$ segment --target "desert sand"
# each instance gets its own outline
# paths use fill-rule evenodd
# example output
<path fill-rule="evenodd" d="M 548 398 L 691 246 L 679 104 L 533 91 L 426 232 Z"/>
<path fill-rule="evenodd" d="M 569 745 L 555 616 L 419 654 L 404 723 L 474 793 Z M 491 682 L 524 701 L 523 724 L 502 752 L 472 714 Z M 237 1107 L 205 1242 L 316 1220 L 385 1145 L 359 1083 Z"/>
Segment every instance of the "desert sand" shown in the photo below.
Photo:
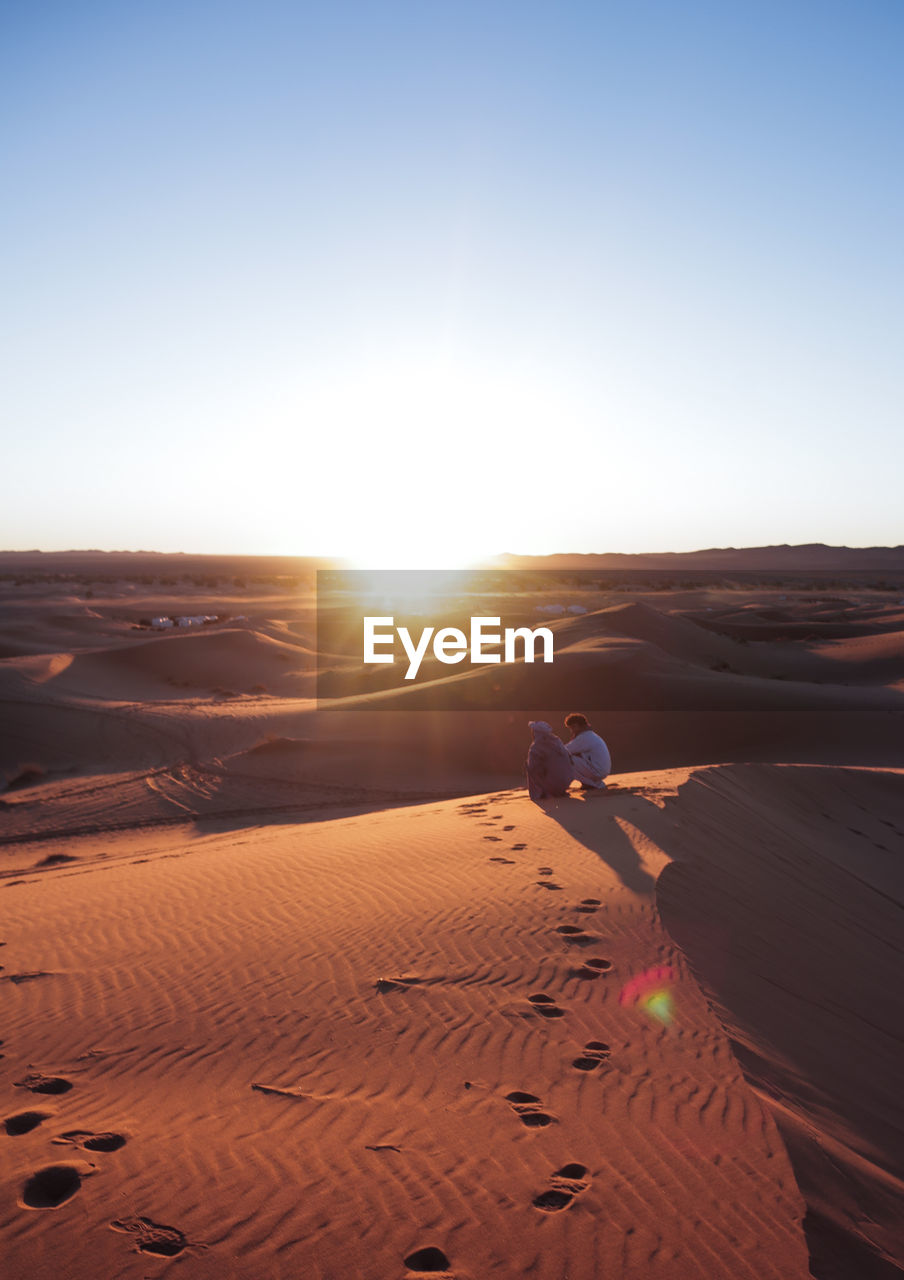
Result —
<path fill-rule="evenodd" d="M 904 595 L 862 584 L 843 589 L 726 586 L 602 592 L 583 616 L 559 620 L 562 662 L 548 718 L 602 704 L 616 771 L 608 792 L 531 804 L 522 783 L 526 717 L 507 712 L 407 710 L 408 694 L 351 692 L 339 710 L 315 704 L 313 600 L 305 583 L 84 582 L 33 577 L 2 583 L 0 874 L 3 1029 L 0 1228 L 5 1277 L 403 1278 L 425 1273 L 504 1278 L 891 1277 L 904 1274 L 904 1103 L 901 1096 L 904 768 Z M 232 617 L 186 634 L 134 630 L 139 617 L 176 611 Z"/>

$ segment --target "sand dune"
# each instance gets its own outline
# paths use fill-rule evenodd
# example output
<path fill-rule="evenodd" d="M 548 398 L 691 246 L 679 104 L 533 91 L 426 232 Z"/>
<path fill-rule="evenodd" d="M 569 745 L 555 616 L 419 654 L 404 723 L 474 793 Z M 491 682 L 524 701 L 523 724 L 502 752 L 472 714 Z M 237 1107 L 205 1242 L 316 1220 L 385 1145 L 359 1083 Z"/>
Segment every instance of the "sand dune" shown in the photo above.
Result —
<path fill-rule="evenodd" d="M 895 1045 L 901 1021 L 900 934 L 904 777 L 886 772 L 749 766 L 619 777 L 613 794 L 537 808 L 516 791 L 307 825 L 229 832 L 41 868 L 8 887 L 4 957 L 10 1011 L 4 1065 L 6 1116 L 42 1115 L 29 1132 L 4 1137 L 7 1189 L 0 1223 L 13 1276 L 65 1275 L 74 1222 L 94 1275 L 140 1277 L 172 1255 L 195 1276 L 408 1275 L 418 1250 L 441 1250 L 454 1276 L 804 1277 L 819 1250 L 867 1261 L 841 1274 L 870 1276 L 873 1259 L 904 1261 L 899 1219 L 902 1137 Z M 56 1165 L 73 1195 L 54 1213 L 23 1203 L 29 1180 Z"/>
<path fill-rule="evenodd" d="M 9 888 L 6 969 L 11 1007 L 5 1067 L 7 1117 L 38 1111 L 46 1117 L 29 1132 L 5 1139 L 9 1189 L 0 1223 L 15 1275 L 58 1275 L 71 1253 L 73 1213 L 94 1274 L 143 1277 L 153 1249 L 173 1249 L 197 1276 L 406 1275 L 405 1259 L 425 1248 L 442 1250 L 454 1275 L 804 1277 L 808 1271 L 802 1204 L 777 1128 L 740 1073 L 723 1032 L 657 916 L 654 881 L 669 858 L 646 832 L 665 821 L 661 806 L 682 778 L 670 775 L 634 781 L 633 792 L 545 813 L 514 793 L 325 823 L 203 838 L 181 849 L 103 864 L 53 866 Z M 73 1196 L 56 1212 L 36 1212 L 20 1203 L 28 1180 L 54 1164 L 75 1171 Z M 664 1022 L 620 991 L 652 967 L 664 973 L 674 1015 Z M 107 1149 L 90 1146 L 91 1135 L 113 1135 Z"/>
<path fill-rule="evenodd" d="M 298 668 L 313 666 L 310 658 L 291 645 L 249 630 L 216 628 L 191 634 L 166 636 L 96 652 L 77 654 L 58 679 L 59 686 L 69 692 L 112 700 L 149 701 L 165 697 L 216 692 L 268 692 L 270 688 L 286 696 L 308 696 L 311 685 L 310 674 L 306 681 Z"/>
<path fill-rule="evenodd" d="M 524 750 L 523 727 L 507 717 L 489 736 L 496 764 L 464 713 L 480 715 L 502 692 L 511 705 L 524 704 L 524 720 L 541 713 L 556 720 L 578 705 L 604 718 L 618 764 L 627 768 L 737 759 L 776 759 L 776 744 L 788 740 L 792 759 L 904 764 L 904 733 L 896 603 L 871 592 L 827 604 L 803 595 L 776 604 L 775 593 L 703 592 L 655 593 L 612 604 L 612 593 L 598 593 L 605 607 L 553 623 L 559 648 L 556 666 L 546 671 L 514 665 L 498 676 L 485 669 L 465 674 L 426 662 L 423 679 L 441 678 L 442 686 L 385 690 L 385 668 L 366 678 L 344 658 L 335 691 L 350 702 L 323 717 L 314 704 L 311 595 L 195 595 L 151 596 L 144 590 L 128 602 L 99 597 L 81 606 L 105 634 L 74 636 L 55 649 L 52 616 L 78 614 L 77 598 L 31 588 L 28 597 L 14 596 L 0 625 L 0 646 L 28 628 L 32 647 L 0 661 L 0 697 L 7 731 L 0 741 L 0 769 L 10 776 L 25 763 L 35 763 L 53 777 L 170 766 L 179 761 L 201 766 L 253 747 L 268 736 L 347 744 L 347 771 L 366 787 L 381 765 L 370 745 L 386 733 L 396 750 L 426 735 L 422 718 L 399 730 L 394 718 L 436 699 L 436 688 L 463 716 L 429 732 L 430 753 L 405 759 L 399 772 L 409 790 L 413 771 L 431 792 L 446 770 L 456 772 L 447 793 L 455 793 L 462 759 L 469 751 L 475 763 L 463 785 L 481 787 L 480 770 L 517 780 Z M 712 630 L 724 616 L 781 611 L 805 629 L 810 612 L 830 608 L 858 618 L 856 626 L 873 628 L 862 640 L 846 633 L 839 645 L 807 640 L 735 639 Z M 135 617 L 154 611 L 249 612 L 248 622 L 158 637 L 130 630 Z M 370 716 L 385 718 L 379 733 Z"/>
<path fill-rule="evenodd" d="M 312 598 L 257 585 L 243 598 L 231 584 L 219 607 L 247 620 L 163 637 L 132 629 L 136 612 L 217 612 L 216 593 L 114 589 L 89 601 L 30 583 L 0 619 L 0 767 L 12 785 L 0 798 L 1 985 L 7 1004 L 0 1074 L 5 1132 L 0 1132 L 0 1248 L 11 1280 L 127 1279 L 166 1274 L 233 1280 L 446 1275 L 554 1280 L 818 1277 L 822 1280 L 883 1280 L 904 1274 L 904 1120 L 900 1098 L 904 812 L 904 698 L 900 608 L 874 591 L 820 599 L 714 589 L 599 597 L 587 614 L 555 621 L 558 661 L 546 682 L 523 665 L 468 674 L 426 665 L 434 690 L 363 682 L 347 652 L 334 657 L 345 700 L 327 708 L 314 701 Z M 520 788 L 528 717 L 554 721 L 581 707 L 608 737 L 618 771 L 610 793 L 533 806 Z M 441 688 L 467 709 L 416 712 Z M 487 710 L 495 681 L 508 698 L 524 712 Z"/>
<path fill-rule="evenodd" d="M 737 659 L 738 646 L 730 640 L 702 629 L 692 621 L 666 614 L 643 602 L 608 607 L 595 616 L 594 621 L 608 631 L 613 631 L 648 643 L 684 661 L 700 665 L 709 665 L 715 662 Z"/>
<path fill-rule="evenodd" d="M 836 665 L 838 672 L 837 678 L 842 678 L 849 683 L 894 684 L 904 679 L 904 629 L 882 633 L 826 642 L 812 647 L 812 652 L 822 660 Z"/>
<path fill-rule="evenodd" d="M 658 879 L 657 898 L 665 925 L 713 997 L 743 1071 L 772 1114 L 785 1141 L 808 1209 L 805 1227 L 820 1276 L 898 1276 L 904 1267 L 904 1105 L 900 1096 L 901 1028 L 904 1022 L 901 949 L 904 895 L 904 774 L 835 771 L 807 768 L 734 768 L 700 773 L 681 791 L 682 835 L 675 847 L 679 857 Z M 733 814 L 743 819 L 743 835 L 729 836 Z"/>

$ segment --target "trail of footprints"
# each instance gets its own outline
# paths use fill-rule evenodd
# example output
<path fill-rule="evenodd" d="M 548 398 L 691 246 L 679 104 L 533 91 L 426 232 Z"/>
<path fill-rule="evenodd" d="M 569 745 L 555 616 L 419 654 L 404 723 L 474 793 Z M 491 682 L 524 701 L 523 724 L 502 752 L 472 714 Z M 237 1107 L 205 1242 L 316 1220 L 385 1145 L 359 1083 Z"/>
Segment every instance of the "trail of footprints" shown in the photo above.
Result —
<path fill-rule="evenodd" d="M 21 1205 L 31 1209 L 55 1209 L 76 1196 L 83 1178 L 95 1168 L 62 1163 L 47 1165 L 31 1173 L 22 1188 Z M 112 1220 L 110 1228 L 131 1237 L 136 1252 L 163 1257 L 176 1257 L 192 1246 L 180 1229 L 140 1216 Z M 551 1174 L 549 1187 L 534 1198 L 532 1205 L 541 1212 L 552 1213 L 566 1209 L 590 1185 L 586 1166 L 572 1161 Z M 101 1133 L 72 1129 L 50 1139 L 56 1145 L 67 1145 L 87 1152 L 110 1153 L 121 1149 L 128 1142 L 124 1135 L 111 1131 Z M 506 1100 L 525 1128 L 544 1128 L 558 1121 L 545 1107 L 538 1095 L 517 1089 L 506 1095 Z M 72 1082 L 60 1076 L 31 1072 L 14 1084 L 36 1095 L 62 1096 L 73 1090 Z M 437 1246 L 426 1246 L 408 1255 L 403 1262 L 412 1273 L 448 1272 L 452 1264 Z M 6 1135 L 13 1137 L 29 1134 L 52 1117 L 54 1113 L 31 1108 L 7 1116 L 3 1122 Z M 587 1073 L 598 1069 L 608 1057 L 611 1049 L 604 1041 L 590 1040 L 572 1064 L 573 1068 Z M 546 1019 L 562 1018 L 566 1013 L 547 992 L 536 992 L 527 998 L 535 1014 Z M 571 977 L 595 979 L 611 968 L 611 961 L 597 957 L 587 959 L 580 968 L 571 971 Z M 554 932 L 564 942 L 583 946 L 596 941 L 596 937 L 577 926 L 559 925 Z M 402 990 L 418 983 L 416 978 L 381 979 L 375 984 L 379 991 Z M 553 868 L 539 867 L 537 885 L 550 893 L 563 890 L 553 879 Z M 573 909 L 580 914 L 593 914 L 603 905 L 599 899 L 586 898 Z M 474 818 L 487 816 L 485 804 L 461 805 L 460 812 Z M 12 981 L 25 981 L 50 975 L 31 973 L 11 976 Z M 495 854 L 490 860 L 501 865 L 516 865 L 516 860 Z M 499 813 L 480 825 L 493 826 L 505 815 Z M 527 843 L 517 842 L 510 845 L 513 852 L 525 851 Z M 501 836 L 485 835 L 484 840 L 501 843 Z M 507 835 L 515 830 L 514 823 L 501 828 Z"/>
<path fill-rule="evenodd" d="M 30 1210 L 57 1209 L 75 1197 L 84 1179 L 98 1170 L 91 1161 L 47 1163 L 30 1173 L 22 1184 L 19 1205 Z M 110 1225 L 112 1229 L 130 1234 L 134 1239 L 137 1252 L 169 1257 L 177 1256 L 192 1245 L 178 1228 L 154 1223 L 146 1217 L 114 1220 Z M 70 1147 L 81 1152 L 106 1154 L 116 1152 L 125 1146 L 128 1140 L 125 1135 L 113 1131 L 97 1132 L 70 1128 L 49 1139 L 52 1145 Z M 31 1070 L 13 1085 L 38 1097 L 63 1098 L 74 1089 L 73 1082 L 60 1075 Z M 31 1133 L 54 1117 L 55 1112 L 34 1107 L 10 1113 L 2 1121 L 3 1130 L 8 1137 L 17 1138 Z M 9 981 L 20 982 L 52 975 L 37 972 L 11 975 Z"/>
<path fill-rule="evenodd" d="M 42 1166 L 26 1178 L 21 1197 L 22 1206 L 32 1209 L 54 1209 L 68 1202 L 80 1190 L 82 1179 L 95 1168 L 61 1163 Z M 138 1216 L 113 1220 L 111 1228 L 132 1238 L 136 1252 L 165 1257 L 176 1257 L 191 1246 L 182 1230 Z M 573 1161 L 552 1173 L 549 1187 L 534 1198 L 532 1206 L 546 1214 L 566 1209 L 590 1185 L 586 1166 Z M 86 1152 L 113 1153 L 127 1143 L 126 1136 L 112 1131 L 99 1133 L 72 1128 L 51 1139 L 54 1145 L 67 1145 Z M 526 1128 L 545 1128 L 558 1120 L 545 1106 L 538 1095 L 518 1089 L 506 1095 L 507 1102 Z M 61 1076 L 32 1072 L 14 1084 L 36 1095 L 62 1096 L 73 1090 L 72 1082 Z M 31 1109 L 8 1115 L 2 1124 L 9 1137 L 27 1135 L 52 1118 L 53 1112 Z M 451 1265 L 442 1250 L 428 1245 L 403 1259 L 410 1271 L 428 1272 L 447 1271 Z M 608 1057 L 611 1049 L 604 1041 L 590 1040 L 572 1064 L 573 1068 L 587 1073 L 598 1069 Z M 546 992 L 537 992 L 527 997 L 534 1013 L 545 1019 L 562 1018 L 566 1012 Z M 586 945 L 598 939 L 576 925 L 558 925 L 555 936 L 569 944 Z M 612 967 L 608 959 L 588 958 L 579 969 L 570 971 L 572 977 L 597 978 Z M 548 892 L 563 891 L 553 879 L 554 869 L 545 866 L 538 868 L 536 885 Z M 417 978 L 380 979 L 376 985 L 379 991 L 402 990 L 417 983 Z M 573 909 L 580 914 L 593 914 L 603 905 L 599 899 L 586 898 Z M 463 805 L 460 812 L 472 817 L 485 817 L 486 805 Z M 12 976 L 11 981 L 25 981 L 50 975 L 31 973 Z M 503 865 L 516 865 L 516 860 L 495 854 L 490 860 Z M 504 815 L 494 813 L 484 826 L 494 826 Z M 512 843 L 511 851 L 525 851 L 526 842 Z M 499 843 L 502 837 L 488 834 L 483 839 Z M 501 828 L 507 835 L 515 830 L 514 823 Z"/>
<path fill-rule="evenodd" d="M 587 1168 L 579 1162 L 571 1162 L 552 1173 L 549 1187 L 534 1198 L 532 1205 L 542 1213 L 554 1213 L 568 1208 L 590 1185 Z M 524 1127 L 541 1130 L 559 1121 L 546 1107 L 539 1095 L 524 1090 L 513 1090 L 504 1097 Z M 599 1070 L 611 1054 L 610 1046 L 602 1040 L 589 1040 L 571 1064 L 574 1070 L 587 1073 Z M 450 1264 L 440 1250 L 430 1246 L 406 1257 L 405 1262 L 410 1269 L 420 1271 L 445 1270 Z M 554 997 L 545 992 L 536 992 L 526 997 L 534 1015 L 546 1019 L 559 1019 L 567 1014 Z M 586 946 L 598 941 L 596 935 L 576 925 L 563 924 L 555 927 L 554 936 L 569 945 Z M 611 961 L 602 957 L 589 957 L 580 966 L 569 971 L 572 978 L 596 980 L 612 968 Z M 536 886 L 547 892 L 562 892 L 564 887 L 554 880 L 554 868 L 545 865 L 537 868 Z M 593 915 L 603 906 L 600 898 L 584 898 L 573 909 L 578 915 Z M 479 805 L 462 805 L 460 811 L 467 816 L 486 819 L 487 806 Z M 491 862 L 508 866 L 516 865 L 516 860 L 499 854 L 489 857 Z M 495 813 L 479 825 L 493 827 L 503 815 Z M 527 847 L 523 841 L 511 845 L 512 852 L 524 851 Z M 515 831 L 512 823 L 501 828 L 506 834 Z M 500 836 L 484 835 L 484 840 L 499 842 Z"/>
<path fill-rule="evenodd" d="M 20 1203 L 25 1208 L 38 1210 L 59 1208 L 73 1198 L 79 1191 L 84 1178 L 95 1172 L 95 1166 L 75 1163 L 56 1163 L 40 1167 L 28 1176 L 22 1188 Z M 150 1218 L 137 1217 L 116 1220 L 110 1223 L 112 1229 L 132 1236 L 136 1251 L 158 1256 L 175 1257 L 189 1247 L 189 1242 L 178 1228 L 152 1222 Z M 75 1129 L 62 1132 L 50 1140 L 54 1145 L 70 1146 L 86 1152 L 113 1153 L 126 1145 L 128 1139 L 122 1134 L 111 1131 L 98 1133 Z M 63 1077 L 34 1072 L 15 1082 L 15 1086 L 39 1095 L 61 1096 L 69 1092 L 74 1085 Z M 6 1134 L 11 1137 L 28 1134 L 53 1117 L 53 1113 L 36 1109 L 17 1112 L 6 1117 L 3 1123 Z"/>
<path fill-rule="evenodd" d="M 21 1200 L 23 1207 L 38 1209 L 56 1208 L 70 1200 L 79 1190 L 83 1178 L 94 1172 L 94 1166 L 85 1167 L 74 1164 L 59 1163 L 43 1166 L 29 1175 L 22 1189 Z M 109 1153 L 121 1149 L 128 1142 L 124 1135 L 111 1131 L 99 1133 L 85 1130 L 67 1130 L 50 1139 L 52 1145 L 64 1145 L 88 1152 Z M 14 1086 L 25 1089 L 34 1094 L 48 1096 L 62 1096 L 73 1090 L 72 1082 L 60 1076 L 49 1075 L 39 1072 L 32 1072 L 14 1082 Z M 32 1132 L 46 1121 L 53 1118 L 53 1112 L 29 1108 L 9 1115 L 3 1121 L 4 1132 L 11 1137 L 22 1136 Z"/>
<path fill-rule="evenodd" d="M 590 1185 L 588 1169 L 580 1162 L 571 1162 L 550 1174 L 550 1185 L 533 1199 L 532 1206 L 543 1213 L 554 1213 L 567 1209 Z M 543 1129 L 559 1121 L 546 1107 L 539 1095 L 523 1090 L 514 1090 L 504 1096 L 511 1109 L 525 1127 Z M 605 1041 L 593 1039 L 587 1041 L 571 1065 L 574 1070 L 586 1073 L 598 1071 L 610 1056 L 611 1048 Z M 560 1019 L 567 1013 L 547 992 L 536 992 L 526 997 L 534 1015 L 546 1019 Z M 577 925 L 562 924 L 555 927 L 554 936 L 565 944 L 583 947 L 599 941 L 595 934 Z M 589 957 L 578 967 L 570 969 L 569 977 L 594 981 L 612 969 L 612 962 L 602 956 Z M 564 887 L 553 879 L 555 873 L 553 867 L 541 866 L 537 870 L 536 886 L 546 892 L 562 892 Z M 572 908 L 578 915 L 594 915 L 603 906 L 602 899 L 587 897 Z M 485 806 L 462 806 L 462 811 L 470 816 L 486 816 Z M 515 865 L 515 860 L 496 854 L 489 860 L 504 865 Z M 480 825 L 493 826 L 501 815 L 494 815 Z M 519 842 L 511 846 L 512 851 L 524 851 L 527 845 Z M 411 1255 L 405 1262 L 410 1267 L 421 1255 Z M 502 827 L 505 832 L 514 831 L 514 825 Z M 483 836 L 487 840 L 499 840 L 498 836 Z M 444 1266 L 449 1263 L 442 1254 Z M 420 1252 L 425 1256 L 431 1249 Z"/>
<path fill-rule="evenodd" d="M 501 812 L 488 816 L 488 810 L 486 804 L 464 804 L 460 806 L 458 811 L 468 818 L 480 819 L 478 826 L 489 827 L 509 835 L 516 830 L 515 824 L 498 825 L 504 816 Z M 497 855 L 491 857 L 490 861 L 504 865 L 515 865 L 515 860 Z M 483 840 L 498 843 L 502 842 L 502 836 L 495 834 L 485 834 Z M 524 851 L 527 847 L 525 843 L 518 842 L 510 845 L 511 851 Z"/>

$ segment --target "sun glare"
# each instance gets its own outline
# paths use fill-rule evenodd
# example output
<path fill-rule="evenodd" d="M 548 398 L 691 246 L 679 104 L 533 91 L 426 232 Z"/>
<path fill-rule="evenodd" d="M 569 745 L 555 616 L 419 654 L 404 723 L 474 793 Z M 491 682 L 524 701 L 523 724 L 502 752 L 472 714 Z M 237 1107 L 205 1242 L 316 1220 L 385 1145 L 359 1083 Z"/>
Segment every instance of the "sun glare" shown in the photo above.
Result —
<path fill-rule="evenodd" d="M 415 543 L 390 538 L 385 540 L 369 539 L 368 544 L 360 553 L 344 557 L 349 568 L 364 570 L 393 571 L 465 570 L 478 567 L 487 556 L 487 548 L 465 538 L 457 537 L 447 540 L 441 537 L 425 539 Z"/>
<path fill-rule="evenodd" d="M 329 537 L 334 554 L 355 569 L 455 569 L 475 567 L 516 541 L 517 527 L 529 519 L 529 503 L 513 496 L 531 492 L 537 486 L 536 453 L 530 442 L 546 438 L 567 411 L 561 394 L 554 396 L 538 372 L 516 367 L 488 367 L 483 360 L 460 353 L 451 357 L 428 347 L 381 354 L 360 367 L 330 380 L 328 389 L 305 407 L 305 416 L 317 422 L 333 456 L 323 458 L 323 475 L 336 470 L 336 444 L 353 462 L 335 483 L 340 505 Z"/>

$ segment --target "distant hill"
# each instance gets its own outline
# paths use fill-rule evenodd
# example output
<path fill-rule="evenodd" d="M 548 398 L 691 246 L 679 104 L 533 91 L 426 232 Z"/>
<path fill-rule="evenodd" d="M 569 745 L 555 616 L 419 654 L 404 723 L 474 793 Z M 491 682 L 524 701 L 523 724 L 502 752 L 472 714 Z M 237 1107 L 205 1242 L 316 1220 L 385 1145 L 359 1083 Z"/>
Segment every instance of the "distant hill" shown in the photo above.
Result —
<path fill-rule="evenodd" d="M 507 554 L 495 558 L 493 563 L 499 567 L 515 569 L 565 569 L 658 570 L 758 571 L 763 570 L 784 572 L 878 570 L 904 572 L 904 546 L 857 548 L 816 544 L 782 545 L 748 548 L 713 548 L 690 552 L 581 554 L 571 553 L 529 557 Z"/>
<path fill-rule="evenodd" d="M 310 577 L 316 569 L 332 567 L 332 563 L 323 558 L 275 556 L 211 555 L 188 553 L 164 553 L 149 551 L 110 551 L 88 550 L 48 551 L 29 550 L 25 551 L 0 551 L 0 573 L 51 575 L 95 576 L 102 578 L 149 576 L 153 578 L 198 575 L 217 577 Z"/>
<path fill-rule="evenodd" d="M 713 548 L 689 552 L 637 553 L 564 553 L 545 556 L 502 555 L 488 558 L 483 564 L 490 568 L 548 570 L 676 571 L 757 572 L 873 572 L 904 573 L 904 546 L 858 548 L 817 543 L 746 548 Z M 302 556 L 253 556 L 92 550 L 30 551 L 0 551 L 0 573 L 52 575 L 95 575 L 99 577 L 172 576 L 202 575 L 251 577 L 274 576 L 310 577 L 316 569 L 335 567 L 341 562 Z"/>

